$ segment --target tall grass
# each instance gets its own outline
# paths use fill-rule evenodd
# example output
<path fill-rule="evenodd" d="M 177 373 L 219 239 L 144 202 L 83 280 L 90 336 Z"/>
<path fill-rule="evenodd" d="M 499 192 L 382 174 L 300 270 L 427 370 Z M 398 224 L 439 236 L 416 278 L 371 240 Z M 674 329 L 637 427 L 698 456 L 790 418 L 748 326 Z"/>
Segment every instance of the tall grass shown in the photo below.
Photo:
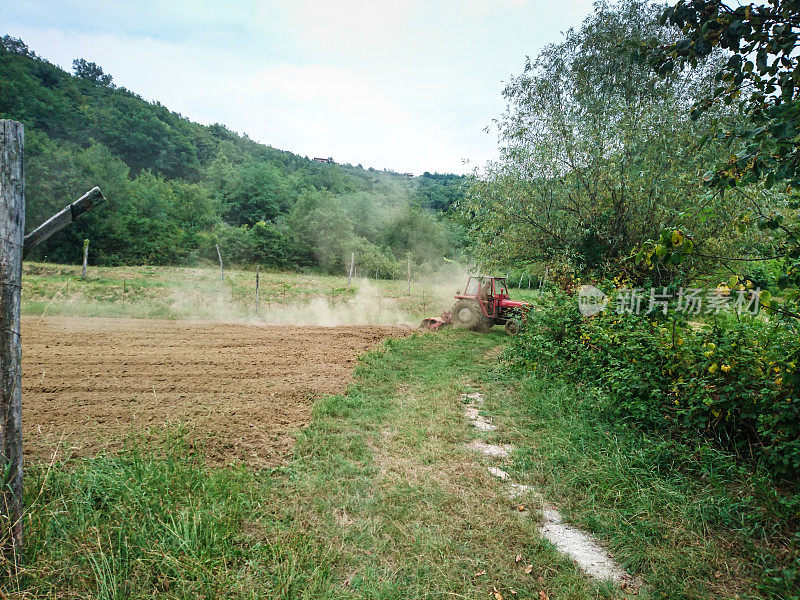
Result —
<path fill-rule="evenodd" d="M 177 430 L 156 458 L 134 443 L 117 455 L 49 465 L 33 465 L 27 472 L 26 570 L 17 580 L 5 583 L 6 593 L 16 591 L 24 597 L 87 597 L 104 599 L 151 598 L 295 597 L 296 593 L 316 589 L 330 574 L 319 562 L 321 555 L 294 524 L 269 521 L 269 528 L 262 528 L 260 510 L 273 492 L 271 472 L 253 472 L 243 466 L 209 469 Z"/>

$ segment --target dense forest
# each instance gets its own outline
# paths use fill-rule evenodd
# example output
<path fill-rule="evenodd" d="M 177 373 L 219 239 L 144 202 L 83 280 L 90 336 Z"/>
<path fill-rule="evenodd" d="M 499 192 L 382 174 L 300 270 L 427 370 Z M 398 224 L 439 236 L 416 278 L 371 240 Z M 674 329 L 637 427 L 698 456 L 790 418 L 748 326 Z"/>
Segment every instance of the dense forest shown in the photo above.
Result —
<path fill-rule="evenodd" d="M 148 102 L 125 88 L 117 87 L 100 66 L 82 59 L 74 60 L 72 75 L 38 56 L 20 40 L 6 36 L 0 40 L 0 117 L 22 121 L 26 127 L 26 206 L 28 230 L 97 184 L 109 202 L 37 249 L 36 258 L 68 262 L 80 261 L 84 239 L 91 239 L 91 261 L 105 265 L 142 264 L 192 264 L 202 259 L 213 260 L 218 243 L 227 261 L 281 268 L 308 268 L 340 273 L 354 251 L 359 269 L 390 278 L 404 269 L 408 255 L 420 270 L 433 269 L 447 259 L 458 258 L 464 234 L 451 216 L 453 205 L 464 195 L 465 177 L 427 172 L 418 177 L 330 162 L 322 163 L 255 142 L 218 124 L 207 126 L 194 123 L 157 102 Z"/>

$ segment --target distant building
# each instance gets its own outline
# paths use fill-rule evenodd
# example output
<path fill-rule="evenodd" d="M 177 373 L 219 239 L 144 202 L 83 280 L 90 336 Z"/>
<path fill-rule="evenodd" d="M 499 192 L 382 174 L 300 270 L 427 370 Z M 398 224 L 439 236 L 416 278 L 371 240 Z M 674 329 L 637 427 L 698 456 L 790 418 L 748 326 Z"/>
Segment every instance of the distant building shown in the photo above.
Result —
<path fill-rule="evenodd" d="M 402 175 L 409 178 L 413 178 L 414 176 L 414 174 L 409 172 L 401 173 L 401 175 Z"/>
<path fill-rule="evenodd" d="M 334 160 L 331 158 L 327 158 L 315 157 L 313 160 L 320 163 L 336 164 Z"/>

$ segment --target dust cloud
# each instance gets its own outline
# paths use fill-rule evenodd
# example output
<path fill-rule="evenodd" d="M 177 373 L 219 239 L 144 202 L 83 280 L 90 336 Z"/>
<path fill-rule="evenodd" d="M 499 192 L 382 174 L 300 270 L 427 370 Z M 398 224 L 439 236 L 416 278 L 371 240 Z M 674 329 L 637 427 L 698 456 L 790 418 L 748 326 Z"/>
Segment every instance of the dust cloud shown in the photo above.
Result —
<path fill-rule="evenodd" d="M 288 324 L 329 326 L 354 325 L 404 325 L 411 326 L 418 325 L 419 320 L 401 307 L 401 300 L 386 293 L 366 279 L 359 279 L 352 288 L 357 291 L 350 297 L 334 300 L 324 297 L 316 297 L 307 302 L 295 302 L 284 305 L 279 302 L 272 302 L 266 306 L 262 303 L 257 313 L 253 316 L 254 320 L 268 324 Z"/>
<path fill-rule="evenodd" d="M 455 266 L 446 271 L 431 274 L 412 280 L 410 294 L 405 281 L 392 281 L 354 278 L 349 288 L 341 287 L 334 293 L 311 293 L 286 300 L 274 289 L 264 289 L 256 311 L 255 298 L 252 288 L 246 295 L 237 295 L 228 287 L 201 284 L 173 290 L 171 312 L 179 318 L 277 325 L 311 325 L 332 327 L 347 325 L 396 325 L 417 327 L 423 317 L 438 316 L 452 308 L 455 293 L 463 289 L 467 276 L 465 267 Z"/>

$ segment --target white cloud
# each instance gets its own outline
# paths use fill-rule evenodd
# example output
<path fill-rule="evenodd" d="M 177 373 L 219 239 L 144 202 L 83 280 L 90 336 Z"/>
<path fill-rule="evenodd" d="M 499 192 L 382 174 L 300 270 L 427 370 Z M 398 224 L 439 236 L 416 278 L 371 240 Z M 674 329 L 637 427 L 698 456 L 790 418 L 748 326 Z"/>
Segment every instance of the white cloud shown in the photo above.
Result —
<path fill-rule="evenodd" d="M 407 0 L 377 1 L 351 0 L 326 1 L 322 0 L 290 0 L 281 4 L 285 9 L 289 25 L 304 42 L 312 47 L 324 52 L 338 52 L 345 51 L 359 53 L 369 52 L 376 48 L 390 46 L 400 37 L 410 15 L 414 9 L 414 3 Z M 271 14 L 270 9 L 261 8 L 262 17 Z"/>

